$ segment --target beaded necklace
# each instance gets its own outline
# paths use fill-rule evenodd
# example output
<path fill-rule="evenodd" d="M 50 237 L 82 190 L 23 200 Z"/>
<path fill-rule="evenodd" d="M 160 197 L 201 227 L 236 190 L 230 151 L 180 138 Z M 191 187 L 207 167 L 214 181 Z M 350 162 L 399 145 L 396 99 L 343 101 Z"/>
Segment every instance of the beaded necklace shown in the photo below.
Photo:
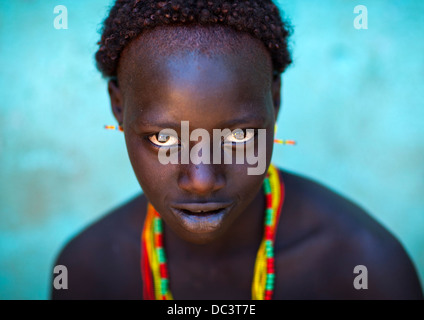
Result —
<path fill-rule="evenodd" d="M 271 163 L 263 183 L 263 187 L 266 199 L 266 207 L 264 227 L 264 234 L 258 251 L 254 268 L 254 275 L 252 283 L 252 300 L 271 300 L 274 289 L 275 276 L 274 261 L 274 244 L 276 232 L 282 205 L 284 201 L 284 183 L 280 178 L 277 169 Z M 147 213 L 142 233 L 141 246 L 141 269 L 143 281 L 143 298 L 146 300 L 172 300 L 173 298 L 169 288 L 169 282 L 166 258 L 163 246 L 162 221 L 161 217 L 151 204 L 148 202 Z"/>

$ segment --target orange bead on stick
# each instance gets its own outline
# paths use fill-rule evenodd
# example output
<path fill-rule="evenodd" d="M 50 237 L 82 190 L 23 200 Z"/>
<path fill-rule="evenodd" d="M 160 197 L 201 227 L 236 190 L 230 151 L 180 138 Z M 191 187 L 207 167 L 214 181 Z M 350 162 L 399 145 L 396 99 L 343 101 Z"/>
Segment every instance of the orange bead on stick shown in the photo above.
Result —
<path fill-rule="evenodd" d="M 293 140 L 288 140 L 274 139 L 274 143 L 291 145 L 296 145 L 296 142 Z"/>
<path fill-rule="evenodd" d="M 119 125 L 120 126 L 109 125 L 105 125 L 105 129 L 110 130 L 117 130 L 123 132 L 123 127 Z"/>

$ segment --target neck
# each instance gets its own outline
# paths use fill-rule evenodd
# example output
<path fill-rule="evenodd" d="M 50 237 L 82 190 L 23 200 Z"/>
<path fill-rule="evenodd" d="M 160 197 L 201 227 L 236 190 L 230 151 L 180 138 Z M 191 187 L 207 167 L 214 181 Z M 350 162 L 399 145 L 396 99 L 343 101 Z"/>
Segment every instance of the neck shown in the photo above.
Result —
<path fill-rule="evenodd" d="M 194 244 L 186 241 L 177 236 L 169 227 L 164 224 L 164 237 L 165 247 L 168 257 L 171 256 L 171 259 L 200 259 L 204 261 L 209 259 L 214 260 L 224 257 L 242 253 L 257 252 L 263 235 L 264 226 L 265 198 L 263 188 L 260 188 L 254 199 L 242 213 L 237 218 L 221 237 L 213 242 L 205 244 Z"/>

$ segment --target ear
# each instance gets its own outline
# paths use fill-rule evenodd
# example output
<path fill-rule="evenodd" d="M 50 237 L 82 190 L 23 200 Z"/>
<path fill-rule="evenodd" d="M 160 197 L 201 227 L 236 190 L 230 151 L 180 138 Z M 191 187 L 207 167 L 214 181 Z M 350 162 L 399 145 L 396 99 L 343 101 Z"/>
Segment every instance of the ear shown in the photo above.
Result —
<path fill-rule="evenodd" d="M 277 120 L 281 102 L 281 74 L 278 73 L 273 75 L 272 84 L 272 89 L 271 87 L 272 93 L 272 97 L 274 106 L 275 116 L 275 120 Z"/>
<path fill-rule="evenodd" d="M 112 111 L 119 125 L 122 125 L 123 121 L 123 104 L 122 93 L 118 85 L 117 79 L 113 79 L 108 82 L 108 91 L 111 103 Z"/>

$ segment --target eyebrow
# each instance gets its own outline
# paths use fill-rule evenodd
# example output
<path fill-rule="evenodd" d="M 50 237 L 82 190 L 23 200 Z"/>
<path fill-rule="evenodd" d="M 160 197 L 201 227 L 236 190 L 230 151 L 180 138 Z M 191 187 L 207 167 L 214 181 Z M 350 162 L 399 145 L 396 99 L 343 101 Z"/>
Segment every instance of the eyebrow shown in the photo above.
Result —
<path fill-rule="evenodd" d="M 158 121 L 158 122 L 153 121 L 147 122 L 149 121 L 139 120 L 141 121 L 137 121 L 138 126 L 139 125 L 146 126 L 151 126 L 161 128 L 177 129 L 181 127 L 181 123 L 171 122 L 162 122 Z"/>
<path fill-rule="evenodd" d="M 240 117 L 239 117 L 225 121 L 225 120 L 219 123 L 216 129 L 220 128 L 224 128 L 237 127 L 237 125 L 242 125 L 248 123 L 260 123 L 262 126 L 266 122 L 266 118 L 261 115 L 245 115 Z M 163 122 L 159 120 L 158 122 L 152 121 L 148 122 L 144 120 L 137 121 L 138 125 L 148 126 L 152 126 L 160 128 L 166 128 L 173 129 L 177 131 L 181 128 L 181 122 L 169 122 L 165 121 Z M 183 119 L 180 121 L 189 121 Z"/>
<path fill-rule="evenodd" d="M 238 125 L 249 123 L 259 123 L 263 124 L 266 122 L 266 118 L 262 115 L 253 115 L 249 114 L 226 121 L 224 121 L 220 123 L 220 127 L 234 127 Z"/>

